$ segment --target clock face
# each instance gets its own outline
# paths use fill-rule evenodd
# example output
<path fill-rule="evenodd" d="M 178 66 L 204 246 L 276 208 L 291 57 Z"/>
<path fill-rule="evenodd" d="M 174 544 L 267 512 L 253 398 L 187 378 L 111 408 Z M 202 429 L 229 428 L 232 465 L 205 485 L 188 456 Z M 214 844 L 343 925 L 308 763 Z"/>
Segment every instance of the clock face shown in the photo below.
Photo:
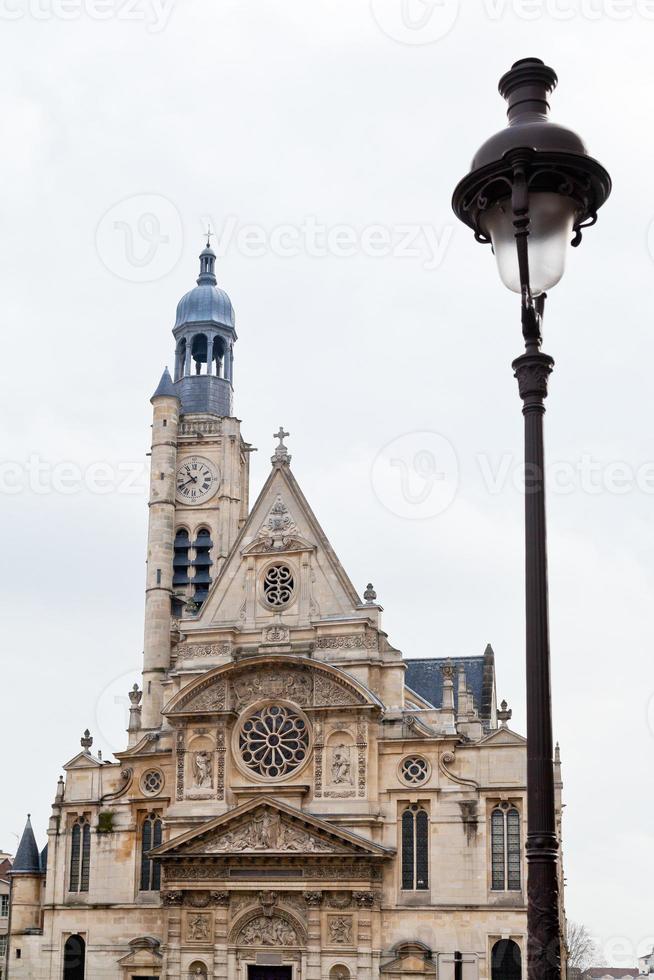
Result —
<path fill-rule="evenodd" d="M 181 502 L 189 504 L 196 504 L 206 501 L 216 492 L 219 482 L 219 474 L 214 465 L 202 457 L 193 456 L 185 459 L 178 467 L 176 475 L 176 497 Z"/>

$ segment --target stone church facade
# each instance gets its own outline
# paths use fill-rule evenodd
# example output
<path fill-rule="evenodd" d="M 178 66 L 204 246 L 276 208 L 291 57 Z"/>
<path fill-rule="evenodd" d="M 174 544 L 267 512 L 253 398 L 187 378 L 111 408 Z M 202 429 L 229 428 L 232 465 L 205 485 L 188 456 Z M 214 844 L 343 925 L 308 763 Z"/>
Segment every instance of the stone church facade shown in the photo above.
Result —
<path fill-rule="evenodd" d="M 128 743 L 112 763 L 97 757 L 88 731 L 58 786 L 48 830 L 47 853 L 39 854 L 29 821 L 13 868 L 9 977 L 13 980 L 135 980 L 203 978 L 226 980 L 398 980 L 425 976 L 447 980 L 521 980 L 526 929 L 524 842 L 526 823 L 526 741 L 508 727 L 511 711 L 497 707 L 494 651 L 468 657 L 405 659 L 382 629 L 382 609 L 371 585 L 360 598 L 295 479 L 283 429 L 278 434 L 269 477 L 252 507 L 248 497 L 250 446 L 244 440 L 232 408 L 235 329 L 231 300 L 216 284 L 212 249 L 201 253 L 199 283 L 177 305 L 174 377 L 166 371 L 152 399 L 153 411 L 143 682 L 132 689 Z"/>

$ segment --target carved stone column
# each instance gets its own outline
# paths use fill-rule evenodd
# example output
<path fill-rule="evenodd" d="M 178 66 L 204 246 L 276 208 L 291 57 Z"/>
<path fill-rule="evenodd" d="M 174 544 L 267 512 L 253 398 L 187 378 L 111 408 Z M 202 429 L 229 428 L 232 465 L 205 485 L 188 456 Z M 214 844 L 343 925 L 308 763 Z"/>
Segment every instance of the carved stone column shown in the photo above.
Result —
<path fill-rule="evenodd" d="M 321 917 L 322 891 L 307 891 L 302 894 L 308 907 L 307 922 L 308 940 L 306 966 L 306 980 L 321 980 L 321 949 L 322 945 L 321 928 Z"/>
<path fill-rule="evenodd" d="M 228 966 L 227 943 L 228 922 L 229 892 L 221 891 L 211 893 L 212 903 L 215 907 L 214 920 L 214 959 L 213 976 L 214 980 L 227 980 L 228 974 Z"/>
<path fill-rule="evenodd" d="M 181 910 L 176 907 L 168 911 L 167 920 L 167 939 L 166 950 L 164 954 L 164 975 L 167 980 L 181 980 Z"/>
<path fill-rule="evenodd" d="M 357 980 L 372 980 L 372 921 L 374 897 L 372 891 L 357 891 L 352 893 L 354 901 L 359 910 L 357 918 L 357 932 L 356 941 L 358 953 L 357 958 Z"/>

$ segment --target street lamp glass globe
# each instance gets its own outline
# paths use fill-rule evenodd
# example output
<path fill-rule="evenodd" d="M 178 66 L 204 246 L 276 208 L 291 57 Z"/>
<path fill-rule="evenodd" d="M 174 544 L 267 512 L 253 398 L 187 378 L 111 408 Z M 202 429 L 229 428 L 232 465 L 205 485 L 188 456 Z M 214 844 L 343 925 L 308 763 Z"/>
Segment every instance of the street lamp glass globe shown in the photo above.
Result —
<path fill-rule="evenodd" d="M 568 247 L 571 241 L 575 214 L 575 204 L 572 199 L 554 192 L 537 192 L 529 195 L 529 233 L 528 237 L 529 283 L 532 295 L 537 295 L 550 289 L 557 284 L 563 275 Z M 480 223 L 484 231 L 491 239 L 500 277 L 507 288 L 517 293 L 521 292 L 517 245 L 515 235 L 514 218 L 510 197 L 498 202 L 481 217 Z"/>

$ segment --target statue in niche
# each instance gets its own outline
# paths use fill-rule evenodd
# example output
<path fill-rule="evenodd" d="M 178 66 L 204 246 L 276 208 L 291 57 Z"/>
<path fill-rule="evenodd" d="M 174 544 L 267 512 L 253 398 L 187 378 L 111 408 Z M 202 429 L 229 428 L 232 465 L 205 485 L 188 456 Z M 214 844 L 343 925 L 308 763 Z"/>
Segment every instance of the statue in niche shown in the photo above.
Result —
<path fill-rule="evenodd" d="M 351 944 L 352 940 L 351 921 L 348 917 L 342 916 L 330 918 L 329 927 L 330 940 L 335 943 L 342 944 Z"/>
<path fill-rule="evenodd" d="M 212 763 L 213 759 L 213 753 L 206 751 L 199 751 L 194 754 L 193 761 L 194 787 L 204 789 L 209 789 L 213 787 Z"/>
<path fill-rule="evenodd" d="M 209 941 L 209 923 L 207 915 L 198 915 L 188 921 L 188 939 L 192 941 Z"/>
<path fill-rule="evenodd" d="M 351 784 L 352 780 L 350 754 L 350 747 L 340 743 L 332 749 L 332 758 L 331 767 L 332 781 L 336 784 Z"/>

